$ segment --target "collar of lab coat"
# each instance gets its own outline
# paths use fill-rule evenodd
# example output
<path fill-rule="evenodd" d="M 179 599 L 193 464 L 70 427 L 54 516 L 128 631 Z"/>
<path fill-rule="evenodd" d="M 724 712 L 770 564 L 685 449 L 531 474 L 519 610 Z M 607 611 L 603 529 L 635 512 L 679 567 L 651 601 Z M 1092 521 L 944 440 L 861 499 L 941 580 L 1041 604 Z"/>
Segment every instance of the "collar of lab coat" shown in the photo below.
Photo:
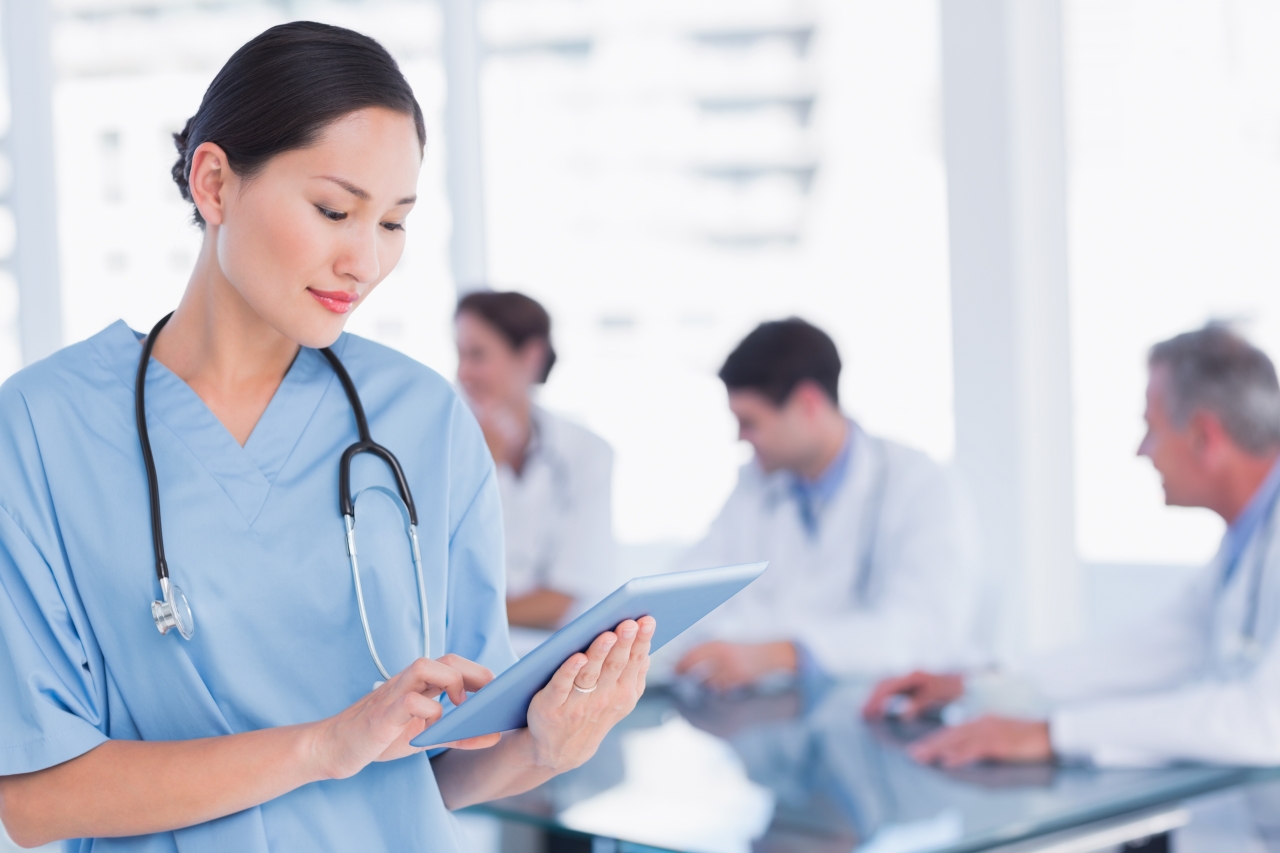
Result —
<path fill-rule="evenodd" d="M 853 420 L 849 418 L 848 452 L 850 457 L 848 467 L 840 481 L 832 490 L 824 502 L 824 514 L 851 493 L 870 490 L 873 473 L 872 457 L 879 453 L 879 440 L 867 433 Z M 750 464 L 762 484 L 766 505 L 773 508 L 798 500 L 794 490 L 795 476 L 791 471 L 781 470 L 770 473 L 765 473 L 756 460 Z M 822 530 L 821 519 L 817 529 Z"/>
<path fill-rule="evenodd" d="M 1280 493 L 1280 462 L 1276 462 L 1243 511 L 1228 528 L 1222 539 L 1223 583 L 1228 582 L 1241 561 L 1245 551 L 1269 518 L 1273 516 L 1277 498 Z"/>
<path fill-rule="evenodd" d="M 531 460 L 550 465 L 554 470 L 564 455 L 555 417 L 536 404 L 530 407 L 530 435 L 525 451 L 525 467 Z"/>
<path fill-rule="evenodd" d="M 823 472 L 814 480 L 807 480 L 795 473 L 791 473 L 791 488 L 798 500 L 807 501 L 820 512 L 822 507 L 828 504 L 849 475 L 852 456 L 854 427 L 851 420 L 846 419 L 847 428 L 841 447 L 836 456 Z"/>
<path fill-rule="evenodd" d="M 1228 531 L 1210 567 L 1210 591 L 1214 644 L 1213 666 L 1218 677 L 1230 680 L 1247 676 L 1266 658 L 1280 654 L 1280 649 L 1274 649 L 1280 618 L 1280 534 L 1277 528 L 1280 506 L 1272 499 L 1248 533 L 1248 539 L 1233 541 L 1232 531 Z M 1247 641 L 1254 650 L 1253 655 L 1242 657 L 1242 643 Z"/>

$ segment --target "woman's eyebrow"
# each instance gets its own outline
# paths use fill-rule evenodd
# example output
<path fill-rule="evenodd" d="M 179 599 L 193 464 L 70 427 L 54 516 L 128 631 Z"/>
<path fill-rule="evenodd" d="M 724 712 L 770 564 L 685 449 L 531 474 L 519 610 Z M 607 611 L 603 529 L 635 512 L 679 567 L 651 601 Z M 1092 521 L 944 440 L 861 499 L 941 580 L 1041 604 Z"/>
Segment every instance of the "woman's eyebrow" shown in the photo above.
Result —
<path fill-rule="evenodd" d="M 370 199 L 370 194 L 365 190 L 341 178 L 326 175 L 316 176 L 320 179 L 326 180 L 336 184 L 359 199 L 366 200 Z"/>
<path fill-rule="evenodd" d="M 317 176 L 320 179 L 326 180 L 336 184 L 359 199 L 368 201 L 371 197 L 367 191 L 343 179 L 337 177 L 325 175 Z M 406 197 L 398 200 L 396 204 L 398 205 L 412 204 L 416 202 L 416 195 Z"/>

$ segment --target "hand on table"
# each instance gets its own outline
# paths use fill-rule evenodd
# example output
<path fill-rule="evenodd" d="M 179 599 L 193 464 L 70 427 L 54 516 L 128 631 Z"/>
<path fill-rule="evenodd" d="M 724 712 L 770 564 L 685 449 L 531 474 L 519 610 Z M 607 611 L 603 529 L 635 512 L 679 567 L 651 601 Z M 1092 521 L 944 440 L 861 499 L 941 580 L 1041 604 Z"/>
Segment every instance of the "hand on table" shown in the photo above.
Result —
<path fill-rule="evenodd" d="M 799 664 L 794 644 L 785 641 L 757 644 L 745 644 L 716 641 L 702 644 L 689 651 L 676 665 L 677 674 L 684 675 L 692 673 L 704 684 L 717 691 L 727 691 L 751 685 L 773 672 L 795 672 Z"/>
<path fill-rule="evenodd" d="M 613 631 L 600 634 L 586 652 L 573 655 L 559 669 L 545 688 L 535 695 L 528 710 L 528 732 L 532 739 L 536 764 L 558 773 L 579 766 L 593 755 L 607 732 L 632 711 L 645 688 L 645 678 L 649 668 L 649 651 L 656 624 L 654 618 L 646 616 L 637 621 L 625 620 Z"/>
<path fill-rule="evenodd" d="M 984 761 L 1011 763 L 1029 763 L 1049 761 L 1053 755 L 1048 723 L 1044 721 L 1014 719 L 994 716 L 986 716 L 970 722 L 942 729 L 920 739 L 908 747 L 908 753 L 920 763 L 952 768 Z"/>
<path fill-rule="evenodd" d="M 318 762 L 324 776 L 331 778 L 345 778 L 353 775 L 371 762 L 392 760 L 423 751 L 409 742 L 442 716 L 443 709 L 436 697 L 445 692 L 456 706 L 466 700 L 466 692 L 478 690 L 493 679 L 493 673 L 481 665 L 449 653 L 437 660 L 419 659 L 340 713 L 316 724 L 310 744 L 311 757 Z M 465 749 L 477 749 L 491 746 L 498 742 L 499 734 L 493 734 L 457 742 L 450 745 Z"/>
<path fill-rule="evenodd" d="M 887 715 L 892 697 L 903 697 L 902 706 L 893 709 L 896 715 L 911 721 L 926 712 L 945 706 L 961 697 L 964 692 L 964 679 L 960 674 L 936 674 L 920 671 L 915 671 L 907 675 L 883 680 L 876 686 L 864 705 L 862 714 L 869 719 L 880 719 Z"/>

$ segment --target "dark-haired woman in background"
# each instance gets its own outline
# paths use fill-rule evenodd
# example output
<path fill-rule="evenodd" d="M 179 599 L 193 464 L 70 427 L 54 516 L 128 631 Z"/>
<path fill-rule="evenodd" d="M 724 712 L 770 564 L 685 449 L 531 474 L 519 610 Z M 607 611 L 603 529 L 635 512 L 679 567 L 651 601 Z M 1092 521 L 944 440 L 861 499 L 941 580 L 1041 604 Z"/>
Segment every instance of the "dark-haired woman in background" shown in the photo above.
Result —
<path fill-rule="evenodd" d="M 408 358 L 341 331 L 347 318 L 398 263 L 426 141 L 421 110 L 391 57 L 376 42 L 345 29 L 298 22 L 273 28 L 241 48 L 218 74 L 181 135 L 174 176 L 203 230 L 203 246 L 179 307 L 145 337 L 121 322 L 13 376 L 0 390 L 0 816 L 14 841 L 29 846 L 70 838 L 68 849 L 152 851 L 453 851 L 463 846 L 448 810 L 519 792 L 585 760 L 643 690 L 653 620 L 626 621 L 568 660 L 529 707 L 528 729 L 484 737 L 429 755 L 409 743 L 441 716 L 440 693 L 459 703 L 512 661 L 505 616 L 499 495 L 493 465 L 476 421 L 446 381 Z M 387 450 L 355 456 L 347 483 L 359 524 L 363 593 L 355 576 L 354 520 L 339 508 L 339 460 L 345 449 L 371 438 Z M 415 508 L 420 575 L 406 534 Z M 391 454 L 398 458 L 405 480 L 392 476 Z"/>
<path fill-rule="evenodd" d="M 535 628 L 556 628 L 577 606 L 586 605 L 612 590 L 614 559 L 611 513 L 613 451 L 601 437 L 534 404 L 533 391 L 547 379 L 557 357 L 551 344 L 550 316 L 536 300 L 516 292 L 473 292 L 460 300 L 456 314 L 459 382 L 478 419 L 497 466 L 506 536 L 507 601 L 510 624 Z"/>

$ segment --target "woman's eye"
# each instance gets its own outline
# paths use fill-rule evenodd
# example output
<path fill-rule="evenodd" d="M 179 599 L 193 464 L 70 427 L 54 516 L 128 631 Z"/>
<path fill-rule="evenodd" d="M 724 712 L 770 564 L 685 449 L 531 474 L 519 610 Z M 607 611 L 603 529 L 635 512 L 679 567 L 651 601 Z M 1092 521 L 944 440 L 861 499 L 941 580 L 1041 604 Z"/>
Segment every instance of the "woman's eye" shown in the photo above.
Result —
<path fill-rule="evenodd" d="M 381 223 L 382 227 L 387 230 L 392 232 L 399 231 L 403 231 L 404 227 L 403 223 L 385 222 Z"/>
<path fill-rule="evenodd" d="M 317 208 L 322 215 L 331 221 L 342 221 L 347 217 L 347 213 L 327 209 L 317 205 Z"/>

